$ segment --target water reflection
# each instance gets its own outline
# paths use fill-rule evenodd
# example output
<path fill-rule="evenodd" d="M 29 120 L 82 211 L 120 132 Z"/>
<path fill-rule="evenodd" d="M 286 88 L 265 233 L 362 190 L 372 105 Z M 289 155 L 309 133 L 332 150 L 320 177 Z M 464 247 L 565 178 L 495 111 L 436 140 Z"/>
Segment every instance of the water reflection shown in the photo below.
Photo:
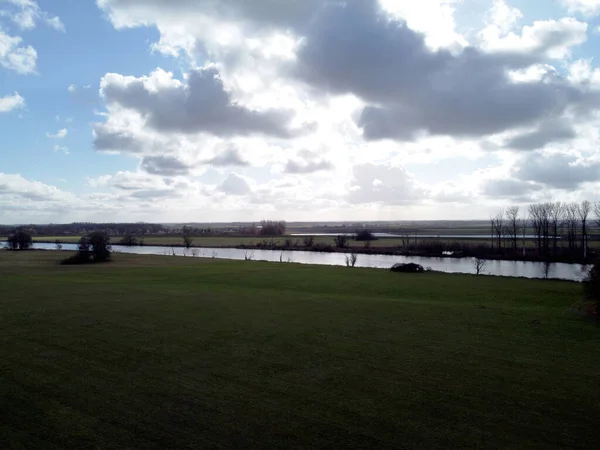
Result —
<path fill-rule="evenodd" d="M 132 254 L 163 255 L 171 255 L 209 258 L 214 257 L 225 259 L 240 260 L 249 259 L 276 262 L 291 262 L 305 264 L 345 266 L 346 262 L 344 253 L 325 253 L 302 251 L 250 250 L 227 248 L 195 248 L 187 249 L 179 247 L 141 246 L 130 247 L 117 245 L 113 245 L 113 251 Z M 475 274 L 474 258 L 411 257 L 404 256 L 374 255 L 359 254 L 356 267 L 389 268 L 395 263 L 413 262 L 440 272 Z M 534 278 L 546 278 L 546 268 L 544 263 L 536 262 L 512 261 L 488 260 L 482 273 L 499 276 L 504 276 Z M 548 268 L 548 277 L 570 280 L 581 281 L 584 275 L 585 266 L 577 264 L 551 263 Z M 37 249 L 54 250 L 56 246 L 50 243 L 35 243 L 32 248 Z M 77 244 L 63 244 L 63 250 L 77 250 Z"/>

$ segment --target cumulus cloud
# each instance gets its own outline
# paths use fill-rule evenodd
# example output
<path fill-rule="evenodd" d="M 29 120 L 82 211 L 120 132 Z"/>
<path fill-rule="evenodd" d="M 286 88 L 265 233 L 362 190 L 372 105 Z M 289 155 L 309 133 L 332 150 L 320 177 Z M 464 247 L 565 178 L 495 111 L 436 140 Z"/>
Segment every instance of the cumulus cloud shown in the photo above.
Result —
<path fill-rule="evenodd" d="M 147 156 L 142 159 L 141 165 L 142 169 L 151 174 L 170 176 L 187 175 L 191 167 L 176 157 L 166 156 Z"/>
<path fill-rule="evenodd" d="M 24 98 L 20 96 L 17 92 L 11 95 L 7 95 L 3 97 L 0 97 L 0 113 L 10 112 L 15 109 L 23 108 L 25 106 L 25 102 Z"/>
<path fill-rule="evenodd" d="M 350 183 L 349 190 L 348 199 L 350 203 L 381 203 L 395 205 L 413 204 L 422 200 L 427 194 L 426 190 L 419 186 L 413 178 L 404 168 L 387 165 L 368 164 L 356 165 L 353 169 L 353 178 Z"/>
<path fill-rule="evenodd" d="M 510 199 L 517 201 L 531 201 L 531 194 L 542 190 L 543 186 L 535 182 L 519 180 L 510 178 L 505 178 L 503 179 L 491 179 L 486 181 L 483 185 L 483 194 L 491 198 Z"/>
<path fill-rule="evenodd" d="M 580 13 L 586 16 L 595 16 L 600 14 L 600 0 L 561 0 L 561 3 L 567 8 L 570 13 Z"/>
<path fill-rule="evenodd" d="M 34 73 L 36 68 L 37 54 L 36 50 L 29 45 L 24 45 L 22 39 L 17 36 L 10 36 L 0 29 L 0 65 L 7 69 L 23 74 L 27 74 Z"/>
<path fill-rule="evenodd" d="M 219 153 L 212 158 L 208 159 L 206 163 L 217 167 L 238 166 L 248 166 L 249 162 L 243 159 L 238 149 L 230 145 L 225 151 Z"/>
<path fill-rule="evenodd" d="M 584 183 L 600 181 L 600 161 L 572 154 L 559 152 L 547 153 L 536 152 L 527 155 L 522 159 L 514 169 L 514 177 L 522 181 L 540 183 L 552 188 L 571 190 L 578 188 Z"/>
<path fill-rule="evenodd" d="M 32 201 L 71 202 L 76 198 L 71 194 L 63 191 L 54 186 L 49 185 L 36 181 L 29 180 L 23 177 L 19 174 L 9 174 L 0 172 L 0 198 L 4 207 L 10 204 L 25 200 Z"/>
<path fill-rule="evenodd" d="M 479 137 L 534 123 L 550 114 L 559 114 L 584 99 L 585 93 L 561 80 L 538 82 L 516 83 L 508 77 L 507 71 L 523 69 L 539 61 L 540 55 L 517 52 L 486 53 L 473 47 L 466 48 L 456 56 L 444 50 L 432 51 L 425 46 L 423 36 L 408 28 L 403 22 L 386 20 L 377 9 L 358 2 L 344 5 L 330 4 L 312 24 L 304 44 L 299 53 L 297 73 L 302 79 L 329 92 L 338 94 L 353 93 L 368 103 L 358 120 L 366 139 L 390 139 L 405 140 L 414 139 L 421 133 L 459 137 Z"/>
<path fill-rule="evenodd" d="M 55 133 L 46 132 L 46 137 L 53 139 L 63 139 L 67 136 L 68 132 L 69 131 L 65 128 L 59 130 Z"/>
<path fill-rule="evenodd" d="M 147 77 L 126 77 L 116 74 L 106 74 L 101 81 L 101 93 L 109 107 L 119 107 L 135 111 L 144 117 L 150 127 L 160 131 L 169 132 L 196 133 L 203 132 L 220 136 L 239 135 L 247 135 L 256 133 L 285 138 L 293 136 L 294 131 L 288 127 L 294 113 L 284 110 L 255 111 L 236 103 L 224 88 L 217 69 L 212 66 L 190 72 L 185 82 L 174 79 L 173 74 L 159 69 Z"/>
<path fill-rule="evenodd" d="M 218 189 L 222 192 L 230 195 L 241 196 L 249 194 L 252 190 L 247 180 L 242 176 L 234 173 L 230 173 L 226 179 L 219 185 Z"/>
<path fill-rule="evenodd" d="M 331 161 L 321 158 L 316 153 L 304 150 L 299 153 L 297 158 L 288 160 L 284 168 L 284 173 L 295 174 L 306 174 L 335 169 Z"/>
<path fill-rule="evenodd" d="M 543 122 L 539 127 L 532 131 L 516 135 L 508 140 L 505 144 L 506 148 L 518 150 L 533 150 L 540 149 L 551 143 L 567 141 L 574 139 L 576 135 L 572 126 L 564 121 L 551 121 L 549 122 Z"/>

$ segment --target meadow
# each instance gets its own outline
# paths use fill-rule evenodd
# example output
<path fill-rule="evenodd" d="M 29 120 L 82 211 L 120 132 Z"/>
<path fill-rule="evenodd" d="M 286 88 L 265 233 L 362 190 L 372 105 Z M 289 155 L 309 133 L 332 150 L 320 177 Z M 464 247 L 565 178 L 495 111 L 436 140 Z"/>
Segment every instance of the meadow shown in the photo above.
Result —
<path fill-rule="evenodd" d="M 111 263 L 83 266 L 59 266 L 63 252 L 0 252 L 0 318 L 2 342 L 0 349 L 0 448 L 476 448 L 597 448 L 600 402 L 599 327 L 569 311 L 581 301 L 581 285 L 569 282 L 429 273 L 404 275 L 384 270 L 117 254 Z"/>

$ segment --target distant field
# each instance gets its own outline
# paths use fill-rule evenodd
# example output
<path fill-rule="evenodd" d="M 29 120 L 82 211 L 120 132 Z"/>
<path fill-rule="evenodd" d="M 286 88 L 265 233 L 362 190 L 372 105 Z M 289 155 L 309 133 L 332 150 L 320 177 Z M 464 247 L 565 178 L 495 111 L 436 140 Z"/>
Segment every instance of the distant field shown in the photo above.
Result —
<path fill-rule="evenodd" d="M 192 246 L 205 247 L 231 247 L 257 244 L 266 241 L 270 242 L 272 238 L 267 238 L 254 236 L 250 237 L 230 236 L 199 236 L 194 238 Z M 437 238 L 417 238 L 418 242 L 443 242 L 449 246 L 460 244 L 479 245 L 489 245 L 490 240 L 486 240 L 470 238 L 449 238 L 441 236 Z M 144 240 L 145 245 L 183 245 L 183 239 L 178 236 L 146 236 Z M 396 238 L 380 238 L 370 242 L 370 246 L 376 248 L 402 247 L 406 239 Z M 77 243 L 81 236 L 35 236 L 34 241 L 47 241 L 52 242 L 59 240 L 64 243 Z M 334 236 L 316 236 L 315 242 L 335 246 Z M 352 240 L 348 242 L 351 248 L 363 248 L 366 243 Z M 594 240 L 589 242 L 590 248 L 600 248 L 600 241 Z M 303 246 L 302 237 L 289 237 L 301 247 Z M 533 239 L 529 239 L 525 241 L 527 247 L 535 247 L 536 243 Z M 279 245 L 283 244 L 285 237 L 273 238 L 273 241 Z M 114 235 L 111 239 L 113 244 L 118 244 L 122 237 Z M 414 243 L 415 239 L 411 237 L 410 242 Z M 519 247 L 523 242 L 519 240 Z"/>
<path fill-rule="evenodd" d="M 56 252 L 0 252 L 0 304 L 3 344 L 0 348 L 1 448 L 472 448 L 597 448 L 600 373 L 598 369 L 599 327 L 567 312 L 580 299 L 581 286 L 576 283 L 428 273 L 416 275 L 397 274 L 382 270 L 116 254 L 114 262 L 97 266 L 71 267 L 57 265 L 64 255 Z"/>

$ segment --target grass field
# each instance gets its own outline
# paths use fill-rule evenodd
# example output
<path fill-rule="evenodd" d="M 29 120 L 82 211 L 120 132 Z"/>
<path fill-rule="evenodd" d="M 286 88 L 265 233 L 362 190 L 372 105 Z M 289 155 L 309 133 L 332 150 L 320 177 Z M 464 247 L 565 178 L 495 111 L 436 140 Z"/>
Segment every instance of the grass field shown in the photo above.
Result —
<path fill-rule="evenodd" d="M 0 252 L 0 323 L 2 328 L 0 352 L 0 448 L 476 448 L 597 448 L 600 416 L 599 327 L 568 312 L 568 308 L 579 300 L 581 286 L 576 283 L 428 273 L 411 276 L 379 270 L 116 254 L 114 263 L 81 267 L 57 265 L 63 255 L 53 252 Z"/>

